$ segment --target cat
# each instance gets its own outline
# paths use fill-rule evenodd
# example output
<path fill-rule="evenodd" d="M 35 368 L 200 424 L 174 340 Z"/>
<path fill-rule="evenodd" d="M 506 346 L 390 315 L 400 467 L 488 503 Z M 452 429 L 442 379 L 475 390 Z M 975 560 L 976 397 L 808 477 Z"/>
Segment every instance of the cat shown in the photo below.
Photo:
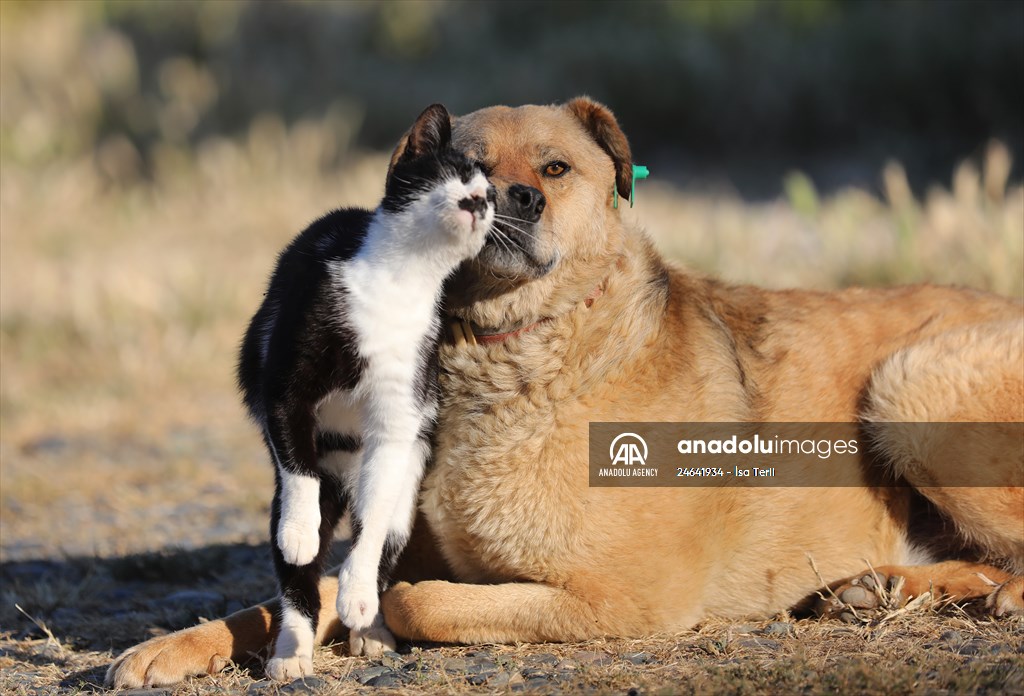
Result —
<path fill-rule="evenodd" d="M 420 114 L 410 132 L 405 149 L 388 172 L 383 200 L 376 210 L 339 209 L 314 222 L 281 253 L 262 304 L 248 327 L 239 356 L 238 380 L 248 412 L 261 429 L 276 472 L 271 519 L 271 546 L 281 592 L 280 631 L 266 671 L 273 679 L 289 680 L 313 674 L 312 649 L 320 610 L 318 584 L 337 522 L 351 503 L 352 549 L 339 574 L 338 617 L 350 629 L 353 650 L 367 652 L 394 646 L 379 610 L 379 593 L 411 530 L 421 477 L 429 452 L 429 435 L 437 410 L 437 355 L 441 329 L 439 306 L 444 282 L 460 263 L 478 254 L 494 221 L 495 193 L 480 165 L 452 148 L 450 114 L 437 103 Z"/>

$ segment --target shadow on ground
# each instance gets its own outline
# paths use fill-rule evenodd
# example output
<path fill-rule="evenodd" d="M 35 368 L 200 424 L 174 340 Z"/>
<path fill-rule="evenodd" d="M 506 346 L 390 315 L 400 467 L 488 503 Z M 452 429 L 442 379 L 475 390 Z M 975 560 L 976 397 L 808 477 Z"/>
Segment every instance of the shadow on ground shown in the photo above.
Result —
<path fill-rule="evenodd" d="M 97 651 L 118 651 L 150 637 L 186 627 L 204 619 L 215 619 L 274 596 L 276 588 L 269 547 L 265 544 L 218 544 L 192 550 L 171 549 L 112 558 L 71 557 L 61 560 L 26 560 L 0 564 L 0 626 L 8 638 L 18 641 L 52 638 L 64 647 Z M 333 559 L 343 558 L 349 546 L 344 540 L 335 544 Z"/>

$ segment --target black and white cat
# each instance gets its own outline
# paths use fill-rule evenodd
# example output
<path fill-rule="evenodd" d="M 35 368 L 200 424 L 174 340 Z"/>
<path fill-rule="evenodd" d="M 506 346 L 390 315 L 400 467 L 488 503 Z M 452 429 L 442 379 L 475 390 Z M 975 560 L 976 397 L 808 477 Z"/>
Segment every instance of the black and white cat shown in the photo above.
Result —
<path fill-rule="evenodd" d="M 313 642 L 320 610 L 317 586 L 336 525 L 349 503 L 352 507 L 353 547 L 339 574 L 338 616 L 352 631 L 351 643 L 355 651 L 372 652 L 392 641 L 379 612 L 379 593 L 390 567 L 408 539 L 437 408 L 436 363 L 440 331 L 439 305 L 444 281 L 461 262 L 478 254 L 493 223 L 495 192 L 478 165 L 451 148 L 450 114 L 439 104 L 424 110 L 411 129 L 406 148 L 388 173 L 383 200 L 377 210 L 345 209 L 334 211 L 310 225 L 281 254 L 262 305 L 251 321 L 242 345 L 237 376 L 250 414 L 261 428 L 276 471 L 271 526 L 273 556 L 282 594 L 280 631 L 266 672 L 275 679 L 288 680 L 312 674 Z"/>

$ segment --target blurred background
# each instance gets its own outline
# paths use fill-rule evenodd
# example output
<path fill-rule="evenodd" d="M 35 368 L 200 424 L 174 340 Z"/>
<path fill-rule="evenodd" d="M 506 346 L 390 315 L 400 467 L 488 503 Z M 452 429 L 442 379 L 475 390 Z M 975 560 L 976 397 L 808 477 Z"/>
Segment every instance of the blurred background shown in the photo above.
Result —
<path fill-rule="evenodd" d="M 1017 1 L 874 1 L 564 2 L 38 2 L 3 0 L 0 17 L 0 561 L 70 553 L 112 555 L 157 548 L 265 539 L 272 476 L 255 429 L 246 422 L 232 381 L 236 347 L 279 249 L 314 217 L 340 204 L 373 206 L 380 197 L 388 150 L 424 106 L 439 100 L 458 114 L 491 104 L 547 103 L 586 93 L 612 107 L 631 140 L 636 161 L 651 166 L 652 178 L 638 185 L 636 208 L 625 211 L 671 258 L 736 282 L 819 288 L 922 281 L 965 284 L 1019 297 L 1024 293 L 1024 3 Z"/>

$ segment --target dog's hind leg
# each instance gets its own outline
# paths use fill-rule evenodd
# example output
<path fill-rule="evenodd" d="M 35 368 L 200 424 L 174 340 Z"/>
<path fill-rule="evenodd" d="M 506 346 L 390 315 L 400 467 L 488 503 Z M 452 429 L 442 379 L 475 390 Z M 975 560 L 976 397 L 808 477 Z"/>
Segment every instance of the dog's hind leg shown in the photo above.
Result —
<path fill-rule="evenodd" d="M 973 326 L 946 332 L 898 352 L 876 370 L 866 396 L 864 419 L 871 446 L 893 473 L 911 484 L 954 524 L 961 537 L 982 551 L 983 558 L 1009 571 L 957 561 L 926 566 L 883 569 L 884 576 L 905 578 L 905 593 L 912 597 L 933 586 L 958 600 L 989 595 L 988 604 L 996 614 L 1024 612 L 1024 579 L 1011 575 L 1024 573 L 1024 422 L 1024 322 L 1009 321 Z M 861 590 L 850 590 L 851 596 L 871 598 Z M 979 572 L 998 586 L 980 579 Z"/>
<path fill-rule="evenodd" d="M 987 605 L 996 615 L 1024 613 L 1024 579 L 992 566 L 962 561 L 947 562 L 918 566 L 881 566 L 830 585 L 830 591 L 822 594 L 815 608 L 819 615 L 837 617 L 851 609 L 869 616 L 879 611 L 901 607 L 911 599 L 930 592 L 935 600 L 943 598 L 959 601 L 987 597 Z"/>
<path fill-rule="evenodd" d="M 275 599 L 260 605 L 244 609 L 224 618 L 151 639 L 124 652 L 111 664 L 106 676 L 107 686 L 119 688 L 135 688 L 173 684 L 189 676 L 216 673 L 230 662 L 242 663 L 267 652 L 277 634 L 280 613 L 279 600 Z M 347 632 L 337 619 L 334 607 L 337 593 L 337 579 L 332 575 L 319 580 L 320 613 L 316 634 L 317 644 L 343 637 Z"/>
<path fill-rule="evenodd" d="M 947 332 L 897 352 L 874 373 L 867 395 L 864 414 L 865 428 L 881 458 L 949 518 L 966 540 L 983 549 L 988 559 L 1024 574 L 1024 368 L 1024 321 L 1011 321 L 978 325 Z"/>

